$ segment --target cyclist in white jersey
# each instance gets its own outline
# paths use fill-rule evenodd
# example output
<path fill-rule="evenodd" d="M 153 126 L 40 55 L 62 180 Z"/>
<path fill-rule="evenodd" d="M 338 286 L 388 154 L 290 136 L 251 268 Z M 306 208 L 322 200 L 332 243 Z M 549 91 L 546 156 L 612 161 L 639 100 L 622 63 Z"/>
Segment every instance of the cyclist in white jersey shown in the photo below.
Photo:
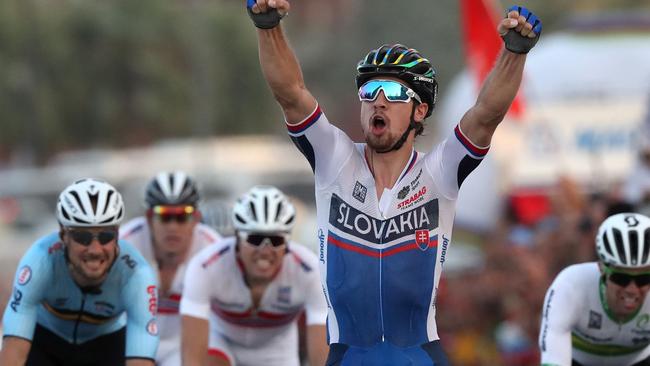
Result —
<path fill-rule="evenodd" d="M 158 315 L 160 342 L 155 362 L 160 366 L 181 366 L 181 337 L 180 333 L 181 325 L 179 310 L 186 265 L 190 258 L 204 248 L 217 242 L 221 237 L 213 229 L 199 222 L 201 217 L 198 208 L 200 194 L 195 181 L 184 172 L 160 172 L 148 183 L 145 194 L 146 216 L 134 218 L 123 226 L 119 236 L 135 246 L 157 272 L 160 285 Z"/>
<path fill-rule="evenodd" d="M 15 276 L 13 294 L 6 307 L 3 319 L 4 329 L 3 347 L 0 353 L 0 365 L 8 366 L 154 366 L 153 360 L 159 341 L 156 322 L 157 294 L 156 278 L 151 268 L 137 250 L 128 243 L 118 239 L 118 227 L 124 216 L 124 205 L 120 194 L 113 186 L 103 181 L 89 178 L 76 181 L 61 192 L 57 205 L 57 218 L 61 229 L 36 241 L 22 258 Z"/>
<path fill-rule="evenodd" d="M 601 225 L 596 236 L 596 249 L 600 261 L 572 265 L 561 271 L 547 291 L 543 309 L 539 340 L 542 365 L 549 366 L 650 366 L 650 301 L 647 296 L 650 286 L 650 218 L 637 213 L 623 213 L 610 216 Z"/>
<path fill-rule="evenodd" d="M 361 125 L 367 143 L 356 144 L 343 132 L 329 123 L 316 100 L 305 87 L 299 64 L 281 30 L 280 18 L 289 11 L 289 0 L 248 0 L 248 11 L 257 28 L 260 63 L 265 77 L 284 114 L 291 138 L 310 163 L 315 175 L 322 285 L 328 301 L 328 333 L 330 345 L 329 365 L 447 365 L 447 360 L 439 344 L 435 320 L 435 297 L 452 230 L 456 198 L 462 182 L 486 154 L 493 134 L 512 102 L 520 85 L 527 52 L 533 47 L 541 30 L 541 21 L 525 8 L 513 7 L 497 27 L 506 45 L 480 92 L 477 102 L 464 116 L 451 135 L 428 155 L 413 150 L 415 136 L 422 133 L 424 120 L 432 114 L 437 92 L 435 72 L 429 61 L 413 49 L 400 45 L 385 45 L 367 54 L 357 65 L 357 86 L 361 102 Z"/>
<path fill-rule="evenodd" d="M 325 323 L 327 310 L 319 279 L 317 257 L 305 247 L 288 239 L 295 220 L 295 208 L 277 188 L 266 186 L 256 186 L 239 199 L 233 207 L 233 222 L 236 232 L 235 237 L 228 237 L 218 244 L 205 249 L 192 259 L 187 270 L 181 308 L 183 319 L 183 356 L 184 366 L 206 365 L 206 355 L 210 366 L 299 366 L 297 319 L 304 310 L 306 314 L 307 332 L 307 348 L 310 365 L 323 365 L 327 355 Z"/>

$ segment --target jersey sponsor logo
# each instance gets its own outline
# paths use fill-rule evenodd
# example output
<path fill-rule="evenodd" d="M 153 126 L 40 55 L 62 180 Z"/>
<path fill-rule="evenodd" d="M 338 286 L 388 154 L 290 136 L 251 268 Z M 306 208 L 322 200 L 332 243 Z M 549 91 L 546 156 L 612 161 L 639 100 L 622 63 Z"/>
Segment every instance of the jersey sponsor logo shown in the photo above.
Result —
<path fill-rule="evenodd" d="M 648 314 L 643 314 L 639 316 L 636 323 L 636 327 L 639 328 L 644 329 L 642 328 L 647 328 L 650 322 L 650 315 Z"/>
<path fill-rule="evenodd" d="M 318 232 L 319 248 L 319 260 L 321 263 L 325 263 L 324 253 L 325 241 L 325 236 L 323 230 L 319 228 Z"/>
<path fill-rule="evenodd" d="M 115 307 L 111 304 L 107 302 L 103 301 L 96 301 L 95 304 L 95 311 L 99 313 L 103 313 L 107 315 L 112 315 Z"/>
<path fill-rule="evenodd" d="M 147 332 L 151 335 L 153 336 L 157 336 L 158 334 L 158 328 L 157 323 L 155 319 L 152 319 L 147 323 L 146 328 Z"/>
<path fill-rule="evenodd" d="M 130 257 L 130 255 L 126 254 L 122 256 L 121 259 L 128 267 L 132 269 L 136 267 L 137 263 L 135 260 Z"/>
<path fill-rule="evenodd" d="M 19 307 L 23 296 L 22 292 L 17 288 L 14 288 L 14 290 L 12 300 L 10 304 L 11 309 L 15 312 L 18 312 L 17 308 Z"/>
<path fill-rule="evenodd" d="M 588 328 L 595 329 L 601 329 L 602 325 L 602 314 L 599 313 L 592 310 L 590 310 L 589 315 Z"/>
<path fill-rule="evenodd" d="M 412 235 L 419 229 L 424 229 L 431 230 L 436 228 L 438 224 L 438 200 L 433 200 L 414 209 L 384 220 L 377 219 L 358 210 L 347 203 L 335 194 L 331 198 L 329 221 L 331 225 L 345 233 L 352 235 L 372 243 L 387 243 L 397 239 Z"/>
<path fill-rule="evenodd" d="M 63 243 L 61 242 L 56 242 L 48 248 L 48 254 L 51 254 L 57 251 L 62 249 L 63 247 Z"/>
<path fill-rule="evenodd" d="M 410 183 L 410 189 L 413 190 L 419 186 L 420 182 L 419 180 L 422 174 L 422 169 L 420 169 L 417 175 Z"/>
<path fill-rule="evenodd" d="M 405 185 L 398 193 L 397 198 L 400 199 L 400 200 L 405 198 L 410 191 L 410 185 Z"/>
<path fill-rule="evenodd" d="M 288 304 L 290 303 L 291 295 L 291 289 L 290 285 L 285 287 L 280 287 L 278 290 L 278 296 L 277 298 L 278 302 Z"/>
<path fill-rule="evenodd" d="M 405 209 L 411 207 L 416 204 L 424 200 L 424 197 L 427 191 L 427 187 L 423 186 L 420 190 L 407 199 L 399 203 L 397 206 L 398 209 Z"/>
<path fill-rule="evenodd" d="M 24 265 L 19 271 L 19 273 L 17 279 L 17 284 L 23 286 L 25 285 L 31 280 L 32 274 L 31 268 L 27 265 Z"/>
<path fill-rule="evenodd" d="M 554 289 L 551 289 L 548 294 L 545 305 L 544 306 L 542 318 L 542 325 L 540 345 L 542 352 L 546 352 L 547 347 L 546 346 L 546 341 L 548 330 L 549 315 L 551 308 L 551 302 L 553 298 L 554 294 Z"/>
<path fill-rule="evenodd" d="M 155 316 L 157 311 L 157 301 L 156 286 L 152 285 L 151 285 L 147 287 L 147 294 L 149 295 L 149 299 L 148 304 L 149 304 L 148 309 L 151 314 Z"/>
<path fill-rule="evenodd" d="M 442 238 L 443 238 L 443 242 L 442 247 L 440 258 L 440 262 L 441 266 L 445 261 L 446 259 L 446 253 L 448 246 L 449 242 L 449 238 L 446 238 L 443 233 Z"/>
<path fill-rule="evenodd" d="M 365 201 L 366 196 L 367 192 L 367 188 L 360 183 L 360 182 L 356 181 L 352 196 L 362 203 L 366 202 Z"/>

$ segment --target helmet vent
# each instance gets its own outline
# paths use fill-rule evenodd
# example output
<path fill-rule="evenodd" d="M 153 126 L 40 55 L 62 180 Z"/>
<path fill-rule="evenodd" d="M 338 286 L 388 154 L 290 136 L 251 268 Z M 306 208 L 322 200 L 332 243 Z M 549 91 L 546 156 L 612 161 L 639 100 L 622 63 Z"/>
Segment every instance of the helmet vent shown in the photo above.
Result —
<path fill-rule="evenodd" d="M 602 236 L 603 238 L 604 248 L 609 255 L 614 256 L 607 234 L 607 232 L 603 232 Z"/>
<path fill-rule="evenodd" d="M 246 222 L 240 215 L 236 214 L 234 216 L 236 220 L 242 224 L 246 224 Z"/>
<path fill-rule="evenodd" d="M 614 236 L 614 240 L 619 259 L 622 264 L 627 265 L 627 259 L 624 246 L 622 234 L 620 230 L 616 229 L 612 229 L 612 232 Z"/>
<path fill-rule="evenodd" d="M 285 223 L 285 225 L 289 225 L 294 221 L 295 215 L 292 215 Z"/>
<path fill-rule="evenodd" d="M 113 190 L 109 190 L 111 191 L 108 191 L 106 200 L 105 202 L 107 203 L 104 207 L 103 213 L 101 214 L 106 214 L 110 206 L 111 198 L 114 194 L 115 193 Z"/>
<path fill-rule="evenodd" d="M 252 201 L 250 202 L 249 203 L 251 214 L 252 216 L 254 221 L 258 221 L 257 214 L 254 203 Z"/>
<path fill-rule="evenodd" d="M 71 191 L 70 193 L 74 198 L 76 201 L 77 205 L 86 216 L 87 214 L 87 212 L 86 212 L 84 207 L 78 194 L 76 191 Z"/>
<path fill-rule="evenodd" d="M 628 235 L 629 245 L 630 250 L 631 264 L 636 265 L 638 257 L 639 249 L 638 235 L 637 231 L 633 230 L 635 231 L 629 231 Z"/>
<path fill-rule="evenodd" d="M 283 206 L 282 202 L 279 202 L 276 212 L 276 214 L 274 220 L 274 221 L 278 221 L 280 219 L 280 215 L 282 211 Z"/>
<path fill-rule="evenodd" d="M 648 258 L 650 254 L 650 228 L 646 228 L 646 230 L 644 230 L 642 244 L 642 249 L 643 247 L 642 253 L 641 264 L 645 265 L 646 263 L 647 265 Z"/>
<path fill-rule="evenodd" d="M 269 205 L 268 198 L 266 195 L 264 198 L 264 218 L 267 223 L 268 223 L 270 218 L 269 211 Z"/>

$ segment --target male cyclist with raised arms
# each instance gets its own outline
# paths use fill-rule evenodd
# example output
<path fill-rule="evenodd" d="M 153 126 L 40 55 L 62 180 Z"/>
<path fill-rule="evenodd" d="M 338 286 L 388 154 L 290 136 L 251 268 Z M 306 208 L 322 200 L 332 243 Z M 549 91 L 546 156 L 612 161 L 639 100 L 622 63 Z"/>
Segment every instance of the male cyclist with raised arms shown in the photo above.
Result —
<path fill-rule="evenodd" d="M 184 172 L 160 172 L 147 185 L 145 195 L 146 215 L 134 219 L 123 225 L 120 234 L 121 238 L 134 245 L 157 272 L 160 285 L 159 290 L 158 320 L 160 339 L 160 344 L 156 357 L 156 365 L 161 366 L 181 366 L 181 322 L 179 308 L 183 286 L 183 280 L 187 263 L 193 255 L 220 239 L 220 235 L 206 225 L 199 223 L 201 217 L 198 207 L 200 196 L 196 183 Z"/>
<path fill-rule="evenodd" d="M 414 138 L 422 132 L 424 120 L 432 113 L 436 99 L 437 87 L 434 70 L 428 60 L 415 50 L 399 44 L 382 46 L 366 55 L 357 66 L 356 82 L 361 102 L 360 120 L 366 143 L 356 145 L 339 129 L 331 125 L 315 99 L 305 87 L 299 64 L 282 31 L 279 19 L 290 10 L 289 0 L 249 0 L 248 11 L 258 29 L 260 63 L 267 82 L 283 111 L 291 138 L 310 163 L 315 175 L 322 284 L 329 304 L 328 331 L 330 346 L 328 365 L 447 365 L 446 357 L 439 344 L 435 320 L 435 298 L 445 256 L 451 237 L 457 195 L 463 181 L 487 153 L 492 135 L 506 113 L 520 85 L 527 53 L 534 45 L 541 30 L 540 20 L 525 8 L 513 7 L 497 27 L 507 46 L 499 56 L 474 105 L 464 116 L 451 135 L 427 155 L 413 150 Z"/>
<path fill-rule="evenodd" d="M 183 319 L 183 366 L 299 366 L 297 320 L 302 312 L 306 311 L 307 335 L 307 348 L 310 365 L 322 366 L 327 356 L 325 321 L 327 314 L 327 308 L 320 284 L 317 257 L 304 246 L 289 240 L 291 230 L 295 222 L 295 209 L 281 191 L 271 186 L 256 186 L 240 198 L 233 207 L 233 224 L 237 234 L 202 251 L 190 261 L 187 271 L 181 307 Z"/>
<path fill-rule="evenodd" d="M 637 213 L 624 213 L 611 216 L 601 224 L 596 237 L 596 250 L 600 261 L 571 265 L 560 272 L 546 293 L 539 339 L 542 365 L 551 366 L 631 366 L 650 366 L 650 303 L 647 294 L 650 289 L 650 218 Z"/>
<path fill-rule="evenodd" d="M 36 241 L 21 260 L 15 277 L 13 294 L 3 316 L 4 334 L 0 364 L 4 366 L 113 366 L 117 365 L 138 366 L 153 366 L 158 341 L 156 318 L 157 296 L 157 282 L 151 268 L 137 250 L 129 244 L 118 239 L 118 227 L 124 216 L 124 204 L 118 191 L 108 183 L 93 179 L 82 179 L 69 186 L 60 194 L 57 206 L 57 216 L 60 230 Z"/>

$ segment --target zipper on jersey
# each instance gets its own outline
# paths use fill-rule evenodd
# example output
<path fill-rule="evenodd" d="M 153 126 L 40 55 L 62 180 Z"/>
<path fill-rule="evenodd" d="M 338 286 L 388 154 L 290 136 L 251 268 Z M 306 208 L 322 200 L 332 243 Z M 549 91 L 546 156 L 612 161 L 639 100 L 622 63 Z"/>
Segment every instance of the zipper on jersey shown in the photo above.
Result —
<path fill-rule="evenodd" d="M 78 313 L 73 332 L 73 344 L 77 344 L 77 335 L 79 324 L 80 323 L 84 307 L 86 298 L 86 293 L 82 292 L 82 296 L 81 305 Z"/>
<path fill-rule="evenodd" d="M 380 237 L 380 248 L 379 253 L 380 251 L 379 260 L 379 284 L 380 310 L 381 332 L 381 341 L 384 342 L 385 340 L 385 336 L 383 306 L 383 277 L 382 279 L 383 273 L 383 250 L 384 252 L 383 243 L 383 237 Z M 383 220 L 385 220 L 385 216 L 380 208 L 380 213 Z"/>

